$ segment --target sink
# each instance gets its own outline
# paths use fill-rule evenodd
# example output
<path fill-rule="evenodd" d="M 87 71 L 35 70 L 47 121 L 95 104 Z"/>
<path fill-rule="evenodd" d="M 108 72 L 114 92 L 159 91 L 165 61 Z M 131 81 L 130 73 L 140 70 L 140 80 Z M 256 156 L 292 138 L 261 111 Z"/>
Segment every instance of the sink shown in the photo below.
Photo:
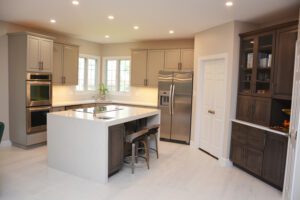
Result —
<path fill-rule="evenodd" d="M 96 117 L 96 118 L 104 120 L 108 120 L 113 119 L 113 117 L 99 116 L 100 117 Z"/>

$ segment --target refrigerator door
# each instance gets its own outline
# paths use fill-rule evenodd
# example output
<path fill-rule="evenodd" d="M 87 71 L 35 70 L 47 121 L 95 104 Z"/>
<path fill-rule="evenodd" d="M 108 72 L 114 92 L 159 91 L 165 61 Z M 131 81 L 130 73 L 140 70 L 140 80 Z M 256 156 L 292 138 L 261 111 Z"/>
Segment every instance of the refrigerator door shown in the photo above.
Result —
<path fill-rule="evenodd" d="M 172 100 L 173 98 L 172 113 L 172 122 L 171 135 L 171 139 L 189 144 L 190 143 L 191 125 L 192 104 L 193 82 L 193 73 L 174 73 L 173 88 L 173 94 Z"/>
<path fill-rule="evenodd" d="M 171 106 L 172 98 L 171 100 L 171 95 L 173 79 L 173 73 L 171 72 L 160 72 L 159 74 L 158 89 L 158 107 L 161 111 L 161 119 L 160 134 L 160 138 L 169 140 L 171 137 Z"/>

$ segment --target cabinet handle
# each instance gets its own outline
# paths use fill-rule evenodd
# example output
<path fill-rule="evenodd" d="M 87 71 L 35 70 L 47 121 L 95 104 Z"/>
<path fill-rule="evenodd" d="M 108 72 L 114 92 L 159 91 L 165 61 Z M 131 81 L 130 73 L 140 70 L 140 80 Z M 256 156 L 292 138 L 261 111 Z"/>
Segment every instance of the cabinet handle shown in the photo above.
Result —
<path fill-rule="evenodd" d="M 179 66 L 179 70 L 182 70 L 182 63 L 180 61 Z"/>
<path fill-rule="evenodd" d="M 144 79 L 144 86 L 146 86 L 146 79 Z"/>
<path fill-rule="evenodd" d="M 64 75 L 64 84 L 66 84 L 66 77 Z"/>
<path fill-rule="evenodd" d="M 146 79 L 146 86 L 148 86 L 148 79 Z"/>
<path fill-rule="evenodd" d="M 41 68 L 43 71 L 43 61 L 41 61 Z"/>
<path fill-rule="evenodd" d="M 38 65 L 39 70 L 42 70 L 42 62 L 40 61 L 39 60 Z"/>

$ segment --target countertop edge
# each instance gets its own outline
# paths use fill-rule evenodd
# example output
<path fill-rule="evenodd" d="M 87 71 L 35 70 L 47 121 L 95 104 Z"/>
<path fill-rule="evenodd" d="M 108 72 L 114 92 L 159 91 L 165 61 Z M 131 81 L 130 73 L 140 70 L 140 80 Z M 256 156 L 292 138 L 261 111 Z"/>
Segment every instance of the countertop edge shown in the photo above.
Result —
<path fill-rule="evenodd" d="M 277 134 L 287 137 L 288 137 L 288 134 L 280 131 L 274 130 L 270 128 L 264 126 L 258 125 L 251 123 L 240 120 L 234 119 L 233 119 L 230 121 L 245 125 L 249 126 L 263 130 Z"/>

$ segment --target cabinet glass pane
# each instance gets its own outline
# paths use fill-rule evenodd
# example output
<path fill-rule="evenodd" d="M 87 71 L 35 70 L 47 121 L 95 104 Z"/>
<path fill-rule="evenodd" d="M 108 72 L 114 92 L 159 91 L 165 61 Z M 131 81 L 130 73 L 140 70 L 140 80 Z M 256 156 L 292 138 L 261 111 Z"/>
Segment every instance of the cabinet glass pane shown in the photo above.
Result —
<path fill-rule="evenodd" d="M 273 36 L 271 33 L 270 35 L 266 35 L 262 36 L 259 37 L 258 50 L 258 61 L 257 65 L 256 82 L 256 87 L 255 92 L 258 94 L 269 94 L 270 92 L 271 69 L 272 67 L 272 48 Z"/>
<path fill-rule="evenodd" d="M 252 39 L 242 40 L 241 58 L 240 73 L 240 92 L 245 93 L 250 93 L 251 91 L 251 86 L 253 67 L 253 63 L 254 49 L 253 51 L 254 44 L 254 40 Z"/>

